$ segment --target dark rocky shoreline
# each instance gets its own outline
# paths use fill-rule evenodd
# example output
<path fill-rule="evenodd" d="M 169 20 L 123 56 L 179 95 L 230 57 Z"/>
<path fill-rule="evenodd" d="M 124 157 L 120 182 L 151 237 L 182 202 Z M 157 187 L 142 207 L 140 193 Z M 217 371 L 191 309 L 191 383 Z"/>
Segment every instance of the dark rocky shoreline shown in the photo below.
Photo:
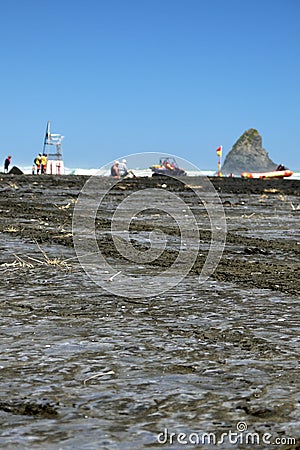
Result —
<path fill-rule="evenodd" d="M 42 244 L 56 244 L 73 248 L 72 229 L 72 213 L 78 194 L 89 177 L 72 175 L 59 177 L 45 176 L 6 176 L 2 178 L 0 202 L 1 217 L 0 232 Z M 255 232 L 250 236 L 242 235 L 238 231 L 228 229 L 224 255 L 216 271 L 212 276 L 215 280 L 241 283 L 245 286 L 267 288 L 297 294 L 300 290 L 299 264 L 295 263 L 300 253 L 300 243 L 294 239 L 272 239 L 273 226 L 271 217 L 270 228 L 264 237 L 255 236 Z M 300 180 L 247 180 L 235 178 L 217 178 L 211 177 L 210 180 L 219 194 L 229 221 L 232 215 L 236 216 L 247 213 L 247 198 L 260 205 L 270 202 L 275 213 L 280 207 L 283 220 L 284 214 L 293 219 L 296 225 L 300 212 L 297 206 L 300 196 Z M 167 189 L 177 192 L 186 192 L 201 189 L 202 177 L 186 177 L 178 180 L 164 177 L 145 178 L 118 181 L 111 191 L 120 202 L 131 191 L 159 186 L 167 182 Z M 113 244 L 109 237 L 100 244 L 103 252 L 107 246 L 106 253 L 118 258 L 118 252 L 113 250 Z M 103 189 L 107 191 L 116 181 L 103 177 L 99 182 Z M 98 227 L 105 229 L 110 227 L 110 217 L 99 217 Z M 200 272 L 205 256 L 199 256 L 193 270 L 194 274 Z M 168 259 L 172 260 L 172 255 L 166 252 L 157 264 L 168 265 Z M 201 235 L 204 242 L 209 243 L 211 238 L 210 230 L 202 230 Z M 137 231 L 147 230 L 149 226 L 139 222 Z M 256 266 L 255 274 L 249 278 L 254 262 Z M 167 230 L 164 226 L 164 232 L 176 234 L 176 230 Z M 285 262 L 282 254 L 287 258 Z M 280 259 L 276 256 L 280 253 Z"/>

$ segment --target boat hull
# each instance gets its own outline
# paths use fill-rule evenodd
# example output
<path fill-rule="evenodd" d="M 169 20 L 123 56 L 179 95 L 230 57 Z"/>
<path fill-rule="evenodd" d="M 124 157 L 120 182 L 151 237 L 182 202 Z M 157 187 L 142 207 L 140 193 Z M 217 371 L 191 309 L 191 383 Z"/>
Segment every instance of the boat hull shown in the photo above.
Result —
<path fill-rule="evenodd" d="M 179 169 L 169 170 L 167 169 L 162 167 L 156 168 L 151 167 L 151 168 L 153 172 L 152 176 L 158 175 L 175 176 L 186 176 L 186 172 L 182 169 L 177 168 Z"/>
<path fill-rule="evenodd" d="M 262 179 L 279 178 L 290 177 L 293 173 L 293 171 L 289 170 L 280 170 L 282 171 L 278 171 L 262 172 L 263 173 L 255 172 L 243 172 L 241 175 L 242 178 L 249 178 Z"/>

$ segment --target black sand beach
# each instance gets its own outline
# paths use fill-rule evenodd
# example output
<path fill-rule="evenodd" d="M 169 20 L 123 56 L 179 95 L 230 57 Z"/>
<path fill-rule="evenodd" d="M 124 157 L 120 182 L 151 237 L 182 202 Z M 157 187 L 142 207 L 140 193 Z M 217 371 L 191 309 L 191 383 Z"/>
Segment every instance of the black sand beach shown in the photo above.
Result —
<path fill-rule="evenodd" d="M 118 297 L 94 284 L 78 263 L 73 244 L 72 215 L 80 192 L 88 178 L 83 176 L 8 176 L 1 176 L 0 189 L 1 352 L 0 447 L 10 449 L 40 448 L 47 449 L 93 449 L 182 448 L 177 438 L 179 433 L 203 435 L 210 432 L 219 438 L 225 432 L 227 437 L 219 448 L 252 448 L 243 441 L 246 431 L 257 434 L 261 448 L 299 449 L 300 398 L 299 393 L 299 326 L 300 180 L 245 180 L 238 178 L 210 178 L 223 204 L 227 224 L 226 245 L 219 265 L 206 283 L 199 284 L 198 278 L 206 258 L 211 238 L 211 231 L 205 209 L 193 192 L 198 190 L 204 198 L 202 177 L 189 177 L 179 180 L 156 177 L 120 181 L 109 193 L 104 207 L 98 212 L 96 224 L 98 245 L 103 255 L 114 264 L 122 263 L 123 259 L 114 245 L 110 230 L 111 218 L 116 208 L 130 193 L 149 188 L 164 189 L 177 194 L 194 211 L 200 231 L 201 250 L 190 272 L 179 285 L 152 298 L 132 298 L 128 295 Z M 179 229 L 171 222 L 166 222 L 156 213 L 149 216 L 146 212 L 130 225 L 135 248 L 147 250 L 145 235 L 155 227 L 161 229 L 168 237 L 168 246 L 159 258 L 142 269 L 160 272 L 173 263 Z M 229 430 L 243 432 L 236 423 L 243 423 L 247 428 L 237 444 L 227 440 Z M 98 180 L 96 196 L 109 190 L 114 181 L 104 177 Z M 175 436 L 172 443 L 156 437 L 166 429 Z M 190 441 L 184 448 L 196 448 Z M 269 443 L 262 436 L 271 435 Z M 200 448 L 213 448 L 207 443 Z"/>

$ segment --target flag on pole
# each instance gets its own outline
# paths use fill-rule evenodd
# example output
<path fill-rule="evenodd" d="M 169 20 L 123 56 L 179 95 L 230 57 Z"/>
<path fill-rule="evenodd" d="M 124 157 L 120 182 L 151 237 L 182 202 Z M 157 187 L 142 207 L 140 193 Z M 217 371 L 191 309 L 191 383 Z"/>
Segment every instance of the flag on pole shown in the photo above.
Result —
<path fill-rule="evenodd" d="M 221 166 L 222 150 L 222 146 L 219 146 L 216 150 L 218 157 L 218 176 L 221 177 L 222 175 L 221 170 Z"/>
<path fill-rule="evenodd" d="M 221 157 L 222 155 L 222 146 L 221 146 L 216 149 L 216 150 L 218 157 Z"/>

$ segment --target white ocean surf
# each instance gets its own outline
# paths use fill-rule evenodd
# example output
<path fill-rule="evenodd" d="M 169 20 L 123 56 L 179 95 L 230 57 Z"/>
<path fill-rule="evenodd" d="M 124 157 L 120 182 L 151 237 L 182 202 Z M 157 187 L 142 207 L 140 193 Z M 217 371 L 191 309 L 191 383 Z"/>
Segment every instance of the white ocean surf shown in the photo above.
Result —
<path fill-rule="evenodd" d="M 94 175 L 101 176 L 110 176 L 110 171 L 108 168 L 104 168 L 99 169 L 95 168 L 73 168 L 65 167 L 64 175 L 75 175 L 96 176 Z M 202 170 L 196 170 L 192 171 L 187 169 L 187 176 L 215 176 L 217 175 L 215 170 L 207 169 Z M 147 168 L 132 168 L 134 174 L 139 177 L 151 177 L 152 173 L 151 169 Z M 24 174 L 32 174 L 32 166 L 23 166 L 25 167 L 20 166 L 20 168 Z M 291 177 L 285 178 L 287 180 L 291 180 L 300 179 L 300 171 L 295 171 Z"/>

